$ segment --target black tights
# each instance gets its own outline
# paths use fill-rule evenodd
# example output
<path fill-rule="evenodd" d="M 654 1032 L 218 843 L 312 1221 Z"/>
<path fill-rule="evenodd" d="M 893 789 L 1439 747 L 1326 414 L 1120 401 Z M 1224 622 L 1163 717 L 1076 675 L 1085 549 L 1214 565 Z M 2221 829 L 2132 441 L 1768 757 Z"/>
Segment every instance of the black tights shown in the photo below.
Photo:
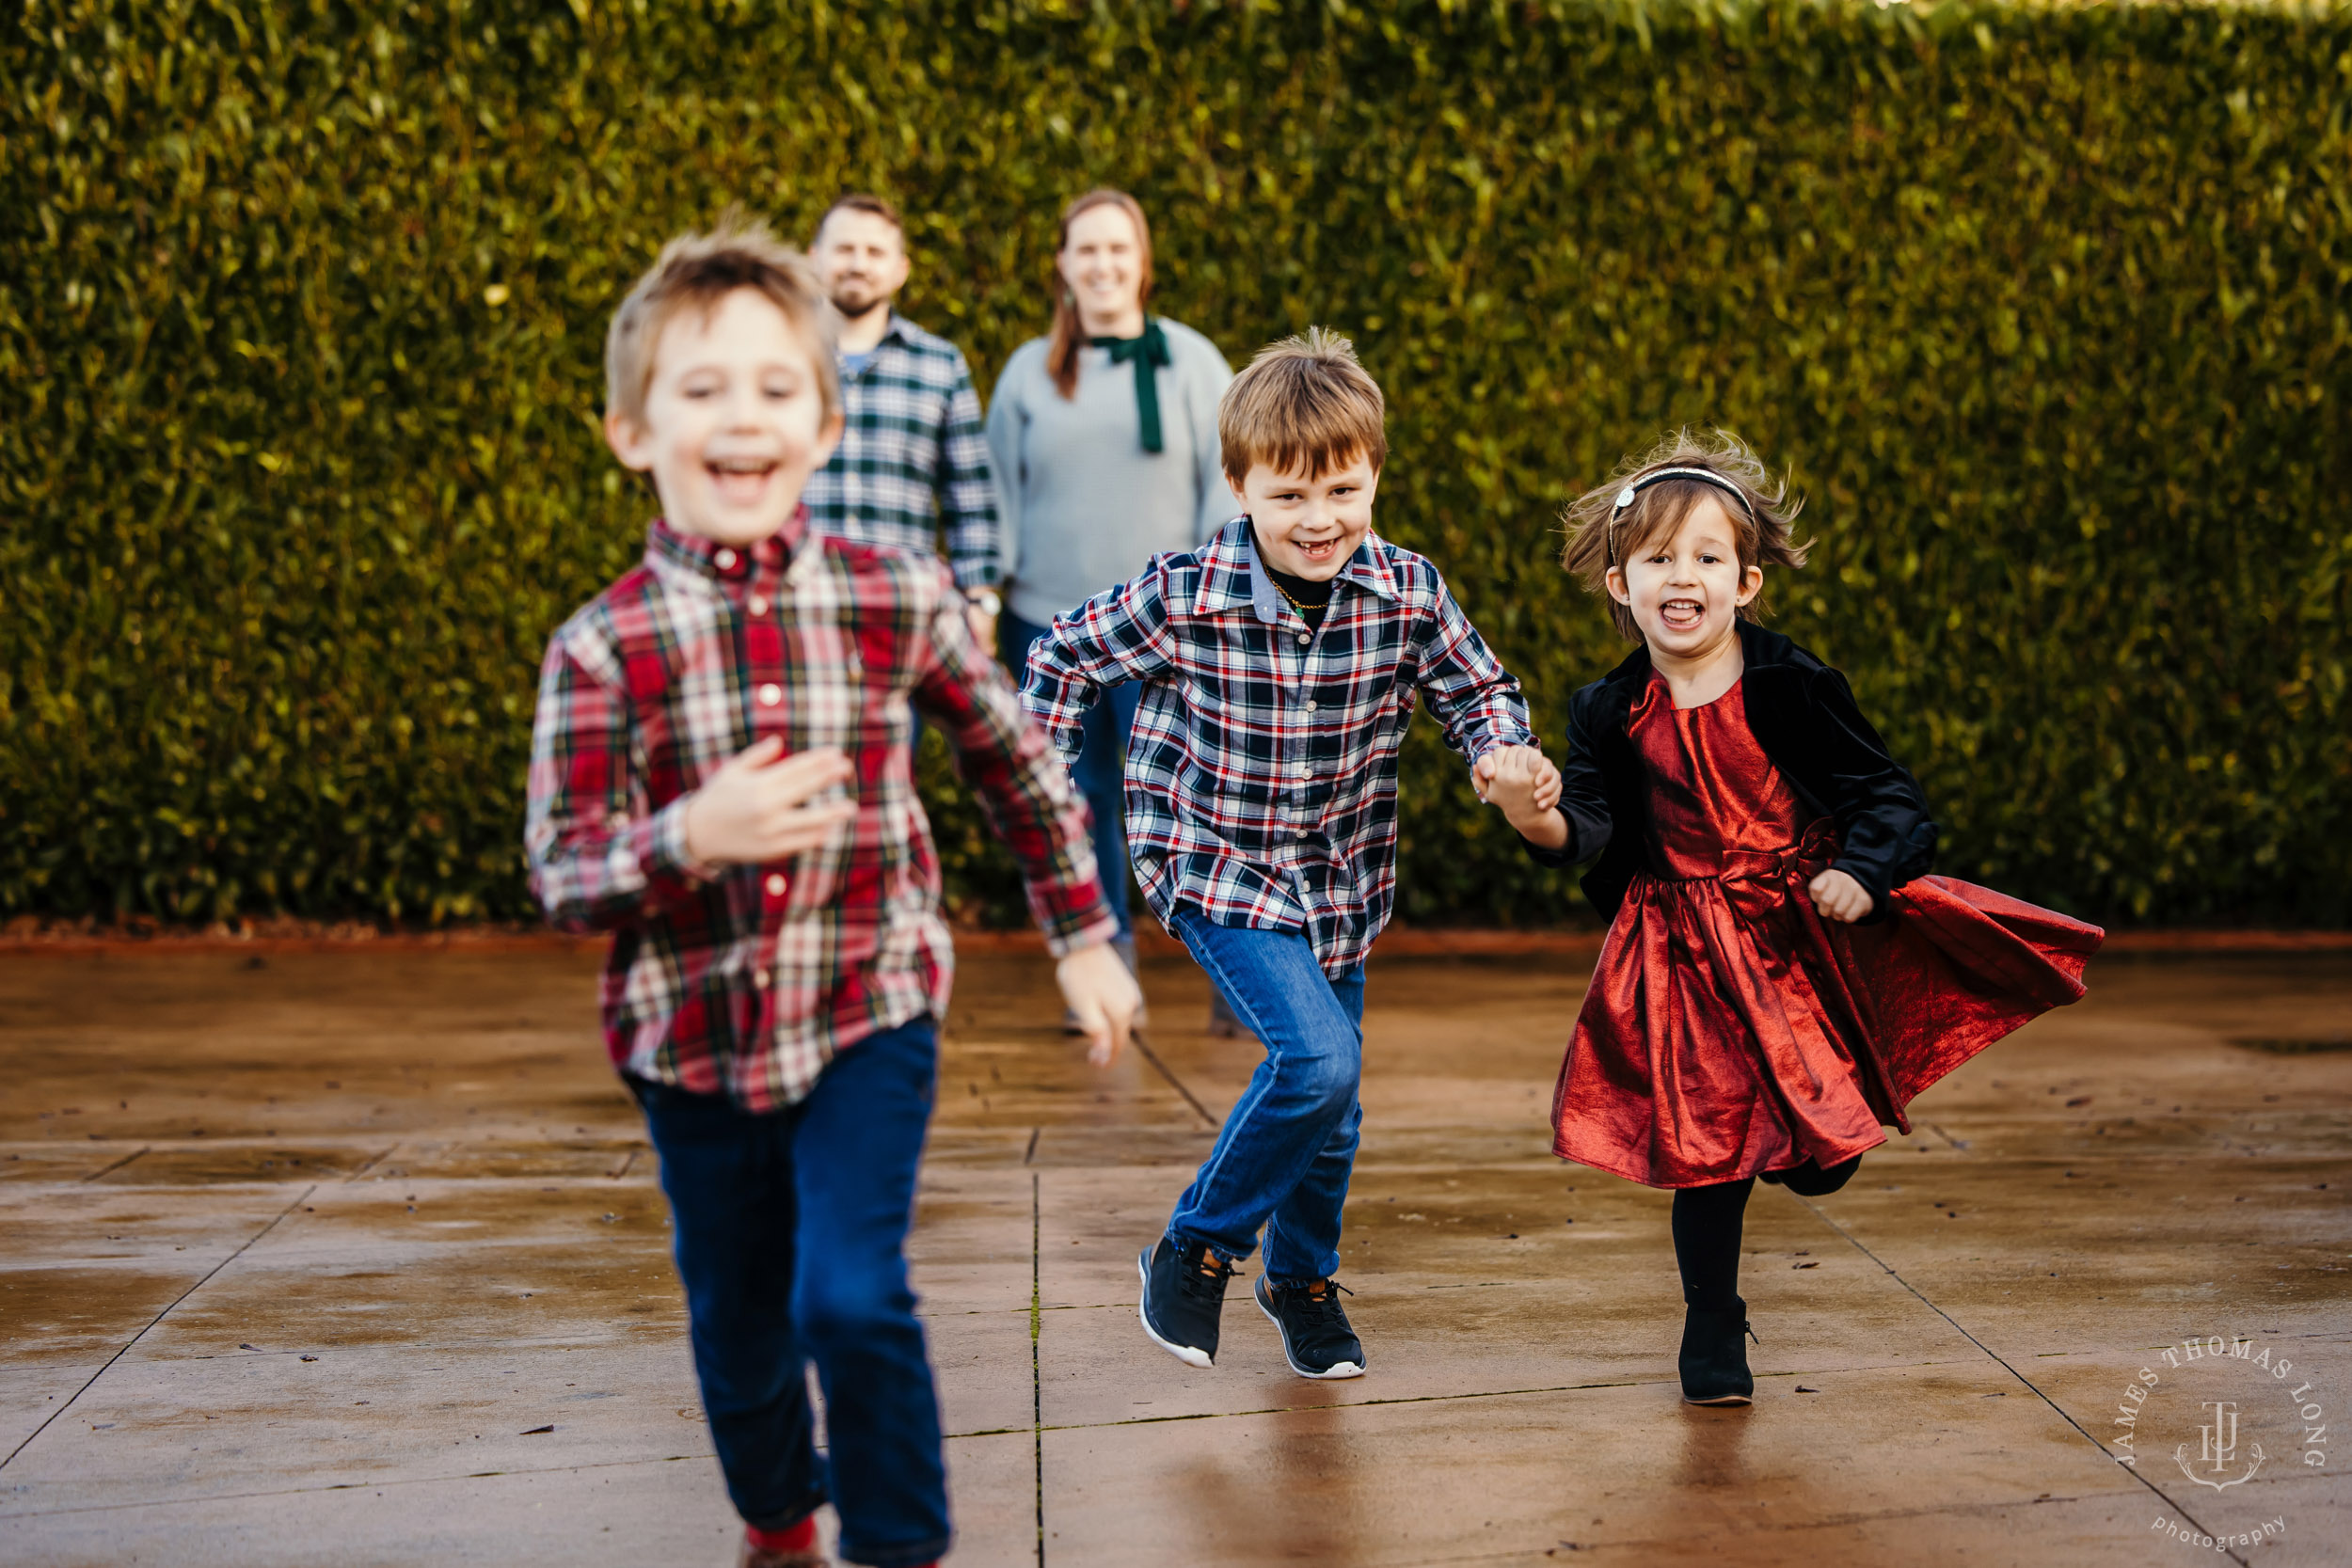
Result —
<path fill-rule="evenodd" d="M 1731 1310 L 1739 1303 L 1737 1285 L 1744 1212 L 1756 1180 L 1744 1179 L 1732 1182 L 1677 1190 L 1672 1206 L 1672 1236 L 1687 1305 L 1704 1310 Z M 1825 1196 L 1841 1188 L 1858 1169 L 1860 1156 L 1825 1168 L 1812 1162 L 1774 1174 L 1790 1191 L 1805 1196 Z"/>

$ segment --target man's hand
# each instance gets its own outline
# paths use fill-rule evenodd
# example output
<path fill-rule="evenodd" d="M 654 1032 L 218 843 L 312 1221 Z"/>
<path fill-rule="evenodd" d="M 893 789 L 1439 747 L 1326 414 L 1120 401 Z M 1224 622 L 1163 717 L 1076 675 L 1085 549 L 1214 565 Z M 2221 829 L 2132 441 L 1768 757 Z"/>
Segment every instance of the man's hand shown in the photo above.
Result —
<path fill-rule="evenodd" d="M 1106 942 L 1077 950 L 1059 959 L 1055 975 L 1066 1002 L 1089 1041 L 1089 1060 L 1099 1068 L 1113 1063 L 1127 1039 L 1142 1000 L 1138 985 L 1113 946 Z"/>
<path fill-rule="evenodd" d="M 823 791 L 847 783 L 853 777 L 853 766 L 839 749 L 823 748 L 786 757 L 781 738 L 771 736 L 758 741 L 723 765 L 694 794 L 684 813 L 687 853 L 703 864 L 760 863 L 787 858 L 822 843 L 834 828 L 855 816 L 856 802 L 845 800 L 813 807 L 807 803 Z"/>
<path fill-rule="evenodd" d="M 1819 874 L 1807 887 L 1823 918 L 1850 924 L 1864 920 L 1871 911 L 1874 901 L 1855 878 L 1840 870 L 1831 869 Z"/>
<path fill-rule="evenodd" d="M 1481 799 L 1501 808 L 1515 830 L 1534 842 L 1552 848 L 1566 844 L 1565 820 L 1555 811 L 1562 794 L 1561 771 L 1536 747 L 1514 746 L 1492 750 L 1479 758 L 1472 772 Z"/>
<path fill-rule="evenodd" d="M 993 657 L 996 650 L 996 631 L 997 616 L 978 605 L 966 603 L 965 610 L 967 624 L 975 641 L 985 654 Z"/>

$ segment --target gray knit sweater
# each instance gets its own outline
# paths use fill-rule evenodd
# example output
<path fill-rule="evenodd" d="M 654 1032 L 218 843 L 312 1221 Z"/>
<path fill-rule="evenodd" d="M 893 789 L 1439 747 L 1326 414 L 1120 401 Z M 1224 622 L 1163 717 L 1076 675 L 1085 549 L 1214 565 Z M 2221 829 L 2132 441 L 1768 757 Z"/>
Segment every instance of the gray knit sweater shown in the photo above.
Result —
<path fill-rule="evenodd" d="M 1133 364 L 1112 364 L 1107 349 L 1083 348 L 1074 398 L 1062 399 L 1046 368 L 1047 340 L 1031 340 L 1015 352 L 994 388 L 987 419 L 987 435 L 999 494 L 1008 607 L 1019 618 L 1042 626 L 1092 595 L 1139 574 L 1156 552 L 1191 550 L 1241 511 L 1222 477 L 1216 422 L 1217 402 L 1233 374 L 1216 346 L 1196 331 L 1161 317 L 1172 363 L 1156 371 L 1165 450 L 1147 453 L 1141 445 Z"/>

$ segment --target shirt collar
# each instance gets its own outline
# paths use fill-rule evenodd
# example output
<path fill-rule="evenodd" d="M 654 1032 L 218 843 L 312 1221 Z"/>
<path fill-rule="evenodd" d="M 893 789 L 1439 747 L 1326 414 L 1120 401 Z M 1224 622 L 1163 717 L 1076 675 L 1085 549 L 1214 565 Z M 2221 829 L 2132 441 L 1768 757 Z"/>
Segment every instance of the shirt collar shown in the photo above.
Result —
<path fill-rule="evenodd" d="M 1265 570 L 1251 539 L 1251 522 L 1246 515 L 1230 522 L 1200 553 L 1203 579 L 1193 608 L 1196 614 L 1209 614 L 1245 605 L 1251 606 L 1261 623 L 1273 624 L 1279 620 L 1284 600 Z M 1376 533 L 1370 531 L 1334 580 L 1352 584 L 1386 600 L 1398 600 L 1402 590 Z"/>
<path fill-rule="evenodd" d="M 912 322 L 893 309 L 887 318 L 884 333 L 877 340 L 874 349 L 867 352 L 869 356 L 879 352 L 881 348 L 895 341 L 903 346 L 912 343 L 912 335 L 916 329 Z"/>
<path fill-rule="evenodd" d="M 845 376 L 852 374 L 862 380 L 864 373 L 871 370 L 882 350 L 895 342 L 901 347 L 912 347 L 912 334 L 917 330 L 912 323 L 893 309 L 888 318 L 884 332 L 871 350 L 864 351 L 864 365 L 853 373 L 846 362 L 850 356 L 845 350 L 839 356 L 844 362 L 842 367 Z"/>
<path fill-rule="evenodd" d="M 659 516 L 649 525 L 646 558 L 657 568 L 669 567 L 709 579 L 743 581 L 756 570 L 762 576 L 780 574 L 789 563 L 808 527 L 808 510 L 804 503 L 797 507 L 775 534 L 745 545 L 728 546 L 707 538 L 682 532 Z"/>

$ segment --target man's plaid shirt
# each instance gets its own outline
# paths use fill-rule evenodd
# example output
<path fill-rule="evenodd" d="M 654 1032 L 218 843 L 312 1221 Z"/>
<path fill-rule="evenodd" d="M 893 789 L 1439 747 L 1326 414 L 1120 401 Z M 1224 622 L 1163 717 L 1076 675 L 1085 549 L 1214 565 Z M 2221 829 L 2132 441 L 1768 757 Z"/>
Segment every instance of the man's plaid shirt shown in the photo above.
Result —
<path fill-rule="evenodd" d="M 946 736 L 1027 881 L 1032 911 L 1057 954 L 1111 938 L 1117 930 L 1099 890 L 1083 802 L 1042 733 L 1027 720 L 1005 673 L 976 645 L 945 566 L 934 558 L 821 537 L 798 514 L 778 536 L 735 550 L 654 523 L 644 560 L 555 633 L 543 668 L 530 771 L 526 839 L 532 890 L 556 926 L 614 932 L 600 992 L 608 1049 L 623 1072 L 768 1111 L 803 1099 L 833 1054 L 870 1034 L 944 1011 L 952 974 L 952 944 L 938 911 L 938 865 L 911 770 L 912 704 Z M 783 736 L 787 752 L 838 746 L 853 762 L 858 812 L 822 846 L 781 863 L 703 866 L 687 855 L 683 814 L 693 790 L 724 761 L 766 736 Z"/>
<path fill-rule="evenodd" d="M 1109 684 L 1145 683 L 1127 752 L 1125 803 L 1131 851 L 1149 903 L 1165 925 L 1186 903 L 1221 924 L 1303 931 L 1331 975 L 1360 963 L 1392 911 L 1397 752 L 1418 700 L 1426 700 L 1452 747 L 1471 760 L 1495 747 L 1534 743 L 1522 696 L 1425 559 L 1369 535 L 1339 575 L 1320 631 L 1311 631 L 1263 571 L 1247 517 L 1234 520 L 1199 552 L 1158 556 L 1142 575 L 1062 616 L 1031 651 L 1023 699 L 1069 758 L 1078 752 L 1081 717 Z"/>
<path fill-rule="evenodd" d="M 818 531 L 838 537 L 936 554 L 942 531 L 957 586 L 968 591 L 995 586 L 999 578 L 999 522 L 980 406 L 965 360 L 957 346 L 894 313 L 871 361 L 858 374 L 842 376 L 845 431 L 832 461 L 810 480 L 803 497 Z"/>

